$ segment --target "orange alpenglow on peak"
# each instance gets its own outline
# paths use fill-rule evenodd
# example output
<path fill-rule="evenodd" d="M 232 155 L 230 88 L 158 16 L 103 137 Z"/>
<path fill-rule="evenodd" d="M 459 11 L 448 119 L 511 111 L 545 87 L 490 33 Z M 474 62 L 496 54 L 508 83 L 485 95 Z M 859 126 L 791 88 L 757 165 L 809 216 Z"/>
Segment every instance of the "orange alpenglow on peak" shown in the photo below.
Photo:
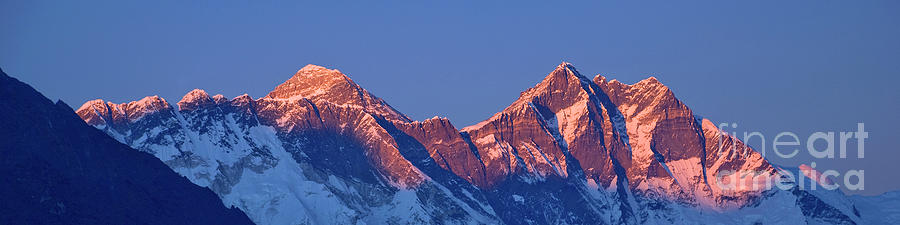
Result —
<path fill-rule="evenodd" d="M 311 64 L 309 64 L 305 66 L 298 71 L 298 74 L 303 71 L 328 71 L 340 73 L 341 72 L 337 69 L 329 69 L 325 67 L 317 65 Z"/>
<path fill-rule="evenodd" d="M 310 64 L 302 68 L 292 77 L 280 85 L 276 87 L 273 91 L 266 95 L 265 99 L 276 100 L 297 101 L 303 99 L 307 99 L 315 103 L 322 102 L 326 102 L 337 106 L 355 108 L 361 108 L 370 113 L 382 116 L 388 119 L 404 121 L 411 121 L 409 118 L 393 108 L 384 101 L 358 85 L 348 76 L 338 70 Z"/>
<path fill-rule="evenodd" d="M 185 95 L 177 104 L 180 111 L 189 110 L 195 110 L 203 106 L 210 105 L 214 104 L 214 102 L 207 92 L 201 89 L 194 89 Z"/>
<path fill-rule="evenodd" d="M 99 99 L 92 100 L 87 102 L 77 109 L 76 113 L 83 118 L 89 125 L 99 125 L 106 124 L 107 122 L 128 120 L 129 121 L 135 121 L 146 115 L 165 110 L 171 109 L 169 103 L 164 99 L 158 96 L 148 96 L 137 101 L 133 101 L 126 103 L 117 104 Z"/>

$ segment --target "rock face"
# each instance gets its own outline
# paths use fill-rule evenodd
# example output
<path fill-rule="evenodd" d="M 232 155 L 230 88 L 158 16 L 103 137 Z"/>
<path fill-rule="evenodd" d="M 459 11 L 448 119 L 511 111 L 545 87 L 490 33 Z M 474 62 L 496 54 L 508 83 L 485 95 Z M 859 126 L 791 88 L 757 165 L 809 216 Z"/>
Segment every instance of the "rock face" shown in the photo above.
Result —
<path fill-rule="evenodd" d="M 0 223 L 5 224 L 252 224 L 251 220 L 238 209 L 225 207 L 212 191 L 197 186 L 172 171 L 165 165 L 151 155 L 137 151 L 114 140 L 105 134 L 85 124 L 73 113 L 73 109 L 61 102 L 54 103 L 30 87 L 0 71 L 0 129 L 0 172 L 3 185 L 0 185 Z M 116 121 L 122 125 L 144 120 L 141 118 L 170 107 L 158 97 L 149 97 L 133 104 L 108 105 L 100 101 L 89 103 L 93 108 L 106 109 L 89 115 L 93 124 L 106 124 L 105 121 Z"/>
<path fill-rule="evenodd" d="M 739 141 L 720 132 L 712 122 L 695 116 L 672 92 L 653 77 L 629 86 L 597 75 L 592 80 L 580 74 L 571 64 L 561 63 L 538 85 L 523 92 L 517 101 L 483 122 L 458 130 L 446 117 L 414 122 L 338 71 L 310 64 L 263 98 L 253 99 L 246 95 L 230 99 L 195 89 L 173 107 L 160 97 L 149 97 L 137 102 L 114 104 L 98 100 L 87 102 L 77 112 L 82 119 L 123 143 L 152 154 L 198 185 L 212 188 L 226 204 L 243 209 L 258 224 L 384 224 L 401 223 L 460 224 L 541 224 L 736 223 L 855 223 L 861 220 L 853 205 L 841 197 L 797 189 L 787 191 L 768 188 L 764 185 L 783 178 L 778 172 L 786 169 L 770 165 L 761 155 Z M 784 210 L 768 211 L 768 207 L 778 207 Z"/>

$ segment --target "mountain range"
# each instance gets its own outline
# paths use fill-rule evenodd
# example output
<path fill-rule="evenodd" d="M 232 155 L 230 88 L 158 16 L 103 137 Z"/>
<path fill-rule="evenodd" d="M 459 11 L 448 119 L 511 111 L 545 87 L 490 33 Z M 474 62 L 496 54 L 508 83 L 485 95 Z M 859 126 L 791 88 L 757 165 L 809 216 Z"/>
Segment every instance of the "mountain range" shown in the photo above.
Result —
<path fill-rule="evenodd" d="M 538 84 L 522 92 L 518 99 L 488 119 L 470 126 L 458 128 L 448 119 L 437 117 L 415 122 L 337 70 L 314 65 L 304 67 L 264 97 L 210 95 L 201 89 L 195 89 L 174 104 L 155 95 L 121 105 L 98 99 L 87 102 L 74 112 L 87 124 L 140 152 L 151 154 L 198 186 L 211 189 L 225 205 L 238 208 L 257 224 L 863 224 L 897 222 L 897 213 L 878 204 L 898 205 L 897 197 L 870 199 L 848 196 L 837 190 L 803 188 L 798 184 L 817 184 L 815 177 L 785 177 L 784 173 L 803 174 L 799 169 L 774 165 L 738 139 L 721 132 L 712 121 L 696 115 L 670 89 L 652 77 L 630 85 L 601 76 L 585 77 L 570 63 L 560 63 Z M 789 189 L 759 188 L 778 181 L 792 185 Z"/>

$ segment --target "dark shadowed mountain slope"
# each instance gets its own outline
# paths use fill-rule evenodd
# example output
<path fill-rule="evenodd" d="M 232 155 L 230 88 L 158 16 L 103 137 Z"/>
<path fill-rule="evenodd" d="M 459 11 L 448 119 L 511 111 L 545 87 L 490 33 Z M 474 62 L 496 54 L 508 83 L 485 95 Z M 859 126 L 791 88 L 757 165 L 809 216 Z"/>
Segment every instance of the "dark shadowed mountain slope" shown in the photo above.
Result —
<path fill-rule="evenodd" d="M 0 70 L 0 147 L 0 175 L 0 224 L 252 224 L 246 215 L 237 209 L 225 207 L 212 191 L 192 184 L 189 180 L 175 173 L 152 155 L 132 149 L 84 123 L 69 106 L 61 102 L 53 103 L 28 85 L 8 76 Z"/>

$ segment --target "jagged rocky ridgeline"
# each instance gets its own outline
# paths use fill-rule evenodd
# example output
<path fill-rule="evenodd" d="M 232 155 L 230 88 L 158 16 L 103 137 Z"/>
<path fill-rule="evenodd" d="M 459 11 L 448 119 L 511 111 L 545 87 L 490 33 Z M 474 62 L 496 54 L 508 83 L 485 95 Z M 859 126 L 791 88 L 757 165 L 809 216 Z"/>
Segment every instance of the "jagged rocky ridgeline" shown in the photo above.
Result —
<path fill-rule="evenodd" d="M 414 122 L 339 71 L 313 65 L 306 66 L 266 96 L 255 100 L 245 94 L 231 99 L 194 89 L 174 106 L 157 96 L 119 105 L 99 100 L 87 102 L 76 111 L 82 119 L 125 144 L 152 154 L 195 183 L 215 190 L 226 205 L 237 206 L 259 224 L 375 224 L 398 223 L 468 224 L 536 224 L 741 223 L 824 223 L 851 224 L 863 221 L 852 202 L 838 192 L 751 188 L 751 182 L 769 182 L 780 178 L 776 167 L 738 140 L 719 132 L 712 122 L 695 116 L 668 88 L 652 77 L 630 86 L 598 75 L 591 80 L 578 72 L 571 64 L 562 63 L 537 85 L 523 92 L 516 102 L 484 121 L 458 130 L 446 117 Z M 735 189 L 723 189 L 716 178 L 725 171 L 751 171 Z"/>

